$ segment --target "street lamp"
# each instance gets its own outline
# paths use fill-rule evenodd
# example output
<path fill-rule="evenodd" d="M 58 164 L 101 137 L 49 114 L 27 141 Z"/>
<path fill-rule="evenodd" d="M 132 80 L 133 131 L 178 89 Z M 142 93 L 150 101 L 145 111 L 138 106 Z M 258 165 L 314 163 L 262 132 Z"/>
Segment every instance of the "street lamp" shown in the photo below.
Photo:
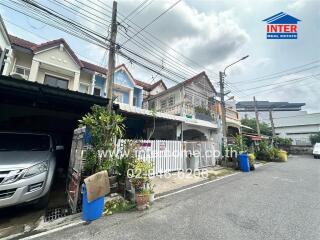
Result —
<path fill-rule="evenodd" d="M 241 61 L 244 60 L 250 56 L 248 54 L 240 59 L 232 63 L 225 67 L 223 72 L 219 72 L 220 79 L 219 84 L 220 82 L 220 94 L 222 109 L 222 126 L 223 130 L 222 147 L 226 144 L 227 136 L 226 116 L 226 112 L 224 96 L 225 96 L 224 89 L 224 85 L 225 73 L 228 68 Z"/>
<path fill-rule="evenodd" d="M 239 62 L 243 60 L 244 60 L 250 56 L 248 55 L 245 56 L 238 60 L 225 67 L 224 71 L 223 72 L 224 77 L 225 75 L 225 73 L 226 69 Z"/>

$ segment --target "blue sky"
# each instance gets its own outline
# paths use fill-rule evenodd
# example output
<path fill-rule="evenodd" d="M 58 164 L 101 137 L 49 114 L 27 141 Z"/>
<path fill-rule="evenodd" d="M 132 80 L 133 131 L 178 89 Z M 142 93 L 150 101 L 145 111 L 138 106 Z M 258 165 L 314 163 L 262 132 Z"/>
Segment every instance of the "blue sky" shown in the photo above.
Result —
<path fill-rule="evenodd" d="M 319 79 L 312 78 L 282 87 L 278 85 L 260 88 L 265 85 L 273 84 L 320 73 L 320 62 L 311 65 L 312 69 L 286 76 L 259 81 L 259 77 L 308 63 L 320 59 L 320 30 L 319 26 L 320 18 L 320 1 L 314 0 L 267 0 L 263 1 L 247 0 L 197 0 L 185 0 L 180 3 L 172 10 L 147 29 L 156 36 L 170 45 L 175 50 L 192 59 L 204 68 L 190 64 L 194 72 L 199 72 L 205 69 L 213 82 L 217 81 L 218 71 L 223 69 L 227 65 L 245 55 L 250 54 L 249 58 L 231 68 L 227 73 L 227 80 L 233 91 L 230 96 L 234 95 L 237 100 L 251 100 L 254 94 L 260 100 L 300 102 L 306 102 L 306 110 L 313 112 L 320 112 Z M 100 65 L 105 65 L 107 59 L 105 50 L 69 35 L 30 18 L 7 9 L 1 6 L 0 11 L 5 21 L 8 31 L 12 34 L 37 43 L 63 37 L 81 58 Z M 302 20 L 298 25 L 298 40 L 266 40 L 265 24 L 262 20 L 277 13 L 282 11 Z M 150 21 L 176 1 L 172 0 L 154 0 L 138 15 L 132 20 L 139 25 L 143 26 Z M 155 74 L 128 63 L 128 61 L 117 57 L 117 64 L 125 62 L 136 78 L 146 81 L 151 81 Z M 119 0 L 118 5 L 119 12 L 125 15 L 143 1 Z M 85 10 L 108 20 L 108 13 L 102 14 L 97 1 L 97 5 L 91 4 L 92 8 L 86 8 Z M 81 16 L 84 10 L 79 9 L 79 15 L 73 17 L 100 32 L 104 30 L 85 21 Z M 127 46 L 137 51 L 142 51 L 134 45 L 128 42 Z M 55 5 L 47 1 L 40 1 L 46 5 L 58 9 Z M 74 0 L 68 0 L 70 4 L 78 4 L 83 7 L 83 5 Z M 111 7 L 112 1 L 102 1 Z M 176 54 L 169 49 L 164 49 L 171 54 Z M 245 90 L 256 86 L 256 90 Z M 119 35 L 118 39 L 121 43 L 123 39 Z M 168 85 L 173 85 L 171 81 L 167 81 Z"/>

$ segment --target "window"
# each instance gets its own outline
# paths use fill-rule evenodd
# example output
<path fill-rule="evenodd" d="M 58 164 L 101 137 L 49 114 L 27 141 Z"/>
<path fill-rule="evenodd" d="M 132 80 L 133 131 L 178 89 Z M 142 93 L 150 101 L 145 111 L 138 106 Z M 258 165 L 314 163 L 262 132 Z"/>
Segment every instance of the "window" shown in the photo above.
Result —
<path fill-rule="evenodd" d="M 137 97 L 135 95 L 133 98 L 133 106 L 137 106 Z"/>
<path fill-rule="evenodd" d="M 44 84 L 46 84 L 50 86 L 57 87 L 65 89 L 68 89 L 68 80 L 56 77 L 55 76 L 45 75 Z"/>
<path fill-rule="evenodd" d="M 88 95 L 89 91 L 89 84 L 84 83 L 80 83 L 79 88 L 79 92 L 83 93 L 87 93 Z"/>
<path fill-rule="evenodd" d="M 173 106 L 175 103 L 175 96 L 173 95 L 169 97 L 168 102 L 168 106 Z"/>
<path fill-rule="evenodd" d="M 94 94 L 96 96 L 101 96 L 101 88 L 98 87 L 94 87 L 93 95 Z"/>
<path fill-rule="evenodd" d="M 167 103 L 166 99 L 164 99 L 160 101 L 161 108 L 166 108 L 167 107 Z"/>
<path fill-rule="evenodd" d="M 114 91 L 113 94 L 113 99 L 116 99 L 114 101 L 119 103 L 123 103 L 123 98 L 124 100 L 123 95 L 123 93 L 118 91 Z"/>
<path fill-rule="evenodd" d="M 30 74 L 30 69 L 22 66 L 16 66 L 15 69 L 15 73 L 22 75 L 25 79 L 28 79 Z"/>

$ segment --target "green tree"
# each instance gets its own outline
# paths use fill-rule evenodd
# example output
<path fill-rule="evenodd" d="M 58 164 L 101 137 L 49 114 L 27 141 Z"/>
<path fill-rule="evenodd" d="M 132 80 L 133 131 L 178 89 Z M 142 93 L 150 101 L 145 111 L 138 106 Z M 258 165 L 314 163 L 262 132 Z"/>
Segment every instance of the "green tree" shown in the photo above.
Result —
<path fill-rule="evenodd" d="M 313 146 L 315 143 L 320 143 L 320 132 L 319 132 L 315 134 L 310 136 L 309 138 Z"/>
<path fill-rule="evenodd" d="M 256 120 L 255 118 L 245 118 L 241 120 L 241 124 L 252 128 L 254 130 L 248 129 L 246 129 L 246 132 L 251 133 L 257 133 L 257 129 Z M 263 122 L 261 123 L 260 121 L 259 125 L 260 127 L 260 131 L 262 135 L 272 136 L 272 131 L 271 127 L 267 124 Z"/>

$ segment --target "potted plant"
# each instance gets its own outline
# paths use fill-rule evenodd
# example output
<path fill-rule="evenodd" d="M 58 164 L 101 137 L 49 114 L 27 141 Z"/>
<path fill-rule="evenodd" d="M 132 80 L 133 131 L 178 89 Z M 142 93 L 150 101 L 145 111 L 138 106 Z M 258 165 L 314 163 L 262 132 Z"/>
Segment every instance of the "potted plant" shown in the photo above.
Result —
<path fill-rule="evenodd" d="M 115 144 L 116 140 L 122 137 L 124 133 L 124 125 L 123 123 L 124 119 L 121 115 L 115 114 L 108 112 L 106 108 L 98 105 L 94 105 L 91 109 L 91 112 L 86 114 L 79 122 L 81 127 L 86 127 L 89 134 L 89 140 L 90 148 L 86 150 L 84 156 L 85 160 L 84 169 L 84 175 L 89 176 L 93 174 L 103 170 L 108 170 L 109 176 L 114 175 L 115 162 L 115 158 L 109 154 L 115 148 Z"/>
<path fill-rule="evenodd" d="M 143 189 L 139 192 L 135 194 L 137 195 L 135 197 L 137 209 L 141 211 L 141 210 L 145 210 L 148 206 L 149 200 L 149 191 L 147 189 Z"/>

